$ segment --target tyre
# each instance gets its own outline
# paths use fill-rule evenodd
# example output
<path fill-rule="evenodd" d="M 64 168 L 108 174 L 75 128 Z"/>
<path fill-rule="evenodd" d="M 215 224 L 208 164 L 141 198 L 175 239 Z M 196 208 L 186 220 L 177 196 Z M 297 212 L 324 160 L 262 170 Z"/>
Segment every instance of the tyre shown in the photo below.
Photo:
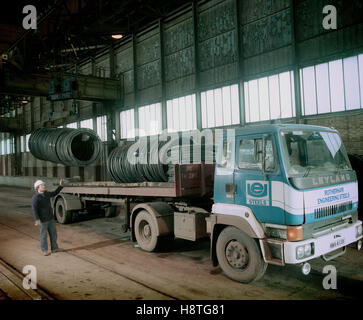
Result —
<path fill-rule="evenodd" d="M 157 233 L 158 227 L 152 216 L 145 210 L 141 210 L 137 215 L 135 219 L 134 228 L 135 236 L 138 244 L 143 250 L 151 252 L 157 248 L 158 244 L 158 238 Z"/>
<path fill-rule="evenodd" d="M 58 222 L 62 224 L 66 224 L 72 221 L 72 213 L 71 211 L 67 211 L 66 208 L 64 200 L 61 198 L 60 198 L 56 201 L 55 210 L 56 218 Z"/>
<path fill-rule="evenodd" d="M 216 248 L 216 252 L 219 264 L 226 276 L 233 280 L 244 283 L 248 283 L 256 281 L 262 277 L 266 271 L 267 265 L 263 259 L 259 248 L 255 240 L 242 231 L 234 227 L 226 227 L 220 234 L 217 240 Z"/>

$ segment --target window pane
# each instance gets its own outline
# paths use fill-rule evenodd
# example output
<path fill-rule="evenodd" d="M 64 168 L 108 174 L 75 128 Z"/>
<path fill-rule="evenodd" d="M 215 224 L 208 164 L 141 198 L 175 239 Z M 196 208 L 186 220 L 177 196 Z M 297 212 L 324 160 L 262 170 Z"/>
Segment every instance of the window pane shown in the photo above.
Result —
<path fill-rule="evenodd" d="M 93 123 L 92 119 L 87 119 L 89 120 L 84 120 L 80 122 L 80 127 L 83 128 L 87 128 L 93 130 Z"/>
<path fill-rule="evenodd" d="M 330 112 L 330 102 L 329 81 L 329 76 L 328 65 L 329 64 L 325 63 L 324 64 L 320 64 L 315 67 L 316 77 L 317 94 L 318 104 L 318 113 L 326 113 Z"/>
<path fill-rule="evenodd" d="M 171 132 L 182 131 L 196 129 L 196 109 L 195 111 L 196 105 L 195 101 L 196 97 L 194 93 L 193 95 L 187 95 L 189 96 L 182 97 L 167 101 L 168 119 L 168 131 Z M 161 126 L 161 119 L 158 123 L 158 126 Z M 160 118 L 161 116 L 161 110 L 160 112 Z M 161 105 L 159 103 L 160 107 L 161 109 Z"/>
<path fill-rule="evenodd" d="M 238 85 L 236 84 L 237 85 L 233 85 L 229 88 L 231 88 L 231 95 L 232 113 L 232 124 L 239 124 L 240 122 L 239 102 L 239 94 Z"/>
<path fill-rule="evenodd" d="M 223 118 L 222 101 L 222 91 L 220 88 L 214 90 L 214 94 L 215 110 L 215 115 L 216 119 L 215 126 L 223 126 L 224 124 Z"/>
<path fill-rule="evenodd" d="M 26 141 L 25 148 L 26 152 L 29 152 L 30 151 L 29 148 L 28 144 L 30 136 L 30 134 L 26 135 L 25 139 L 26 137 Z"/>
<path fill-rule="evenodd" d="M 305 115 L 306 114 L 305 111 L 304 92 L 303 83 L 303 71 L 301 68 L 299 73 L 300 79 L 300 93 L 301 103 L 302 115 Z"/>
<path fill-rule="evenodd" d="M 316 101 L 316 96 L 315 79 L 314 66 L 310 67 L 308 67 L 303 69 L 303 79 L 304 93 L 305 115 L 317 114 Z"/>
<path fill-rule="evenodd" d="M 24 151 L 24 143 L 25 141 L 24 136 L 20 136 L 20 150 L 22 154 Z"/>
<path fill-rule="evenodd" d="M 271 76 L 268 78 L 269 82 L 270 103 L 270 109 L 271 119 L 276 119 L 280 117 L 280 105 L 279 90 L 278 75 L 273 75 L 275 76 Z"/>
<path fill-rule="evenodd" d="M 68 128 L 78 129 L 77 128 L 77 122 L 73 122 L 75 123 L 70 123 L 65 126 Z"/>
<path fill-rule="evenodd" d="M 239 158 L 239 166 L 240 168 L 249 169 L 260 169 L 261 167 L 261 162 L 257 161 L 256 162 L 255 155 L 255 143 L 261 145 L 262 148 L 262 140 L 260 139 L 252 140 L 254 139 L 244 139 L 240 141 Z"/>
<path fill-rule="evenodd" d="M 178 99 L 174 99 L 173 102 L 173 125 L 174 131 L 178 131 L 180 129 L 179 120 L 179 103 Z"/>
<path fill-rule="evenodd" d="M 185 130 L 188 130 L 194 128 L 193 114 L 193 110 L 192 97 L 191 95 L 185 97 L 185 112 L 184 110 L 185 118 Z M 193 96 L 194 98 L 194 95 Z"/>
<path fill-rule="evenodd" d="M 131 110 L 122 111 L 120 114 L 121 135 L 121 139 L 135 138 L 134 121 L 134 109 L 129 109 Z"/>
<path fill-rule="evenodd" d="M 151 135 L 157 134 L 161 132 L 161 106 L 160 102 L 155 104 L 149 105 L 147 106 L 139 107 L 138 111 L 139 113 L 139 134 L 140 136 Z"/>
<path fill-rule="evenodd" d="M 360 108 L 359 85 L 358 65 L 357 56 L 347 58 L 343 60 L 344 68 L 344 83 L 345 89 L 346 105 L 346 109 L 348 110 Z"/>
<path fill-rule="evenodd" d="M 248 82 L 245 82 L 244 85 L 244 89 L 245 107 L 245 112 L 246 122 L 251 122 L 250 115 L 249 97 L 249 95 Z"/>
<path fill-rule="evenodd" d="M 207 113 L 207 109 L 206 105 L 207 105 L 206 97 L 206 93 L 204 92 L 202 92 L 201 95 L 201 103 L 202 121 L 202 127 L 204 128 L 208 127 L 208 121 L 207 117 L 208 117 Z"/>
<path fill-rule="evenodd" d="M 239 100 L 238 85 L 233 85 L 206 91 L 201 93 L 202 126 L 203 128 L 208 127 L 222 126 L 234 124 L 239 124 Z"/>
<path fill-rule="evenodd" d="M 97 117 L 97 133 L 101 140 L 102 141 L 106 141 L 107 139 L 107 120 L 106 116 L 99 116 L 101 117 Z"/>
<path fill-rule="evenodd" d="M 168 131 L 170 132 L 174 132 L 173 117 L 173 105 L 172 100 L 168 100 L 167 103 L 167 119 Z"/>
<path fill-rule="evenodd" d="M 290 78 L 290 74 L 289 72 L 279 73 L 280 88 L 281 108 L 281 114 L 280 118 L 287 118 L 292 117 L 291 100 L 291 95 Z"/>
<path fill-rule="evenodd" d="M 211 91 L 207 91 L 207 104 L 208 122 L 208 127 L 212 127 L 215 126 L 215 122 L 214 105 L 214 99 L 213 90 L 209 90 Z"/>
<path fill-rule="evenodd" d="M 196 97 L 194 93 L 192 96 L 192 103 L 193 119 L 193 124 L 192 129 L 196 129 L 197 128 L 197 124 L 196 109 Z"/>
<path fill-rule="evenodd" d="M 259 102 L 258 91 L 257 80 L 253 80 L 249 82 L 249 96 L 250 108 L 250 112 L 251 122 L 258 121 L 260 120 L 259 113 Z"/>
<path fill-rule="evenodd" d="M 291 91 L 292 108 L 292 116 L 294 117 L 296 116 L 296 112 L 295 95 L 295 87 L 294 72 L 292 71 L 290 71 L 290 75 Z"/>
<path fill-rule="evenodd" d="M 232 124 L 232 111 L 231 92 L 231 88 L 228 86 L 222 88 L 223 106 L 223 117 L 224 125 L 228 125 Z"/>
<path fill-rule="evenodd" d="M 330 84 L 331 106 L 332 111 L 344 111 L 345 109 L 344 94 L 343 79 L 342 60 L 338 60 L 330 62 L 329 62 Z"/>
<path fill-rule="evenodd" d="M 178 99 L 179 101 L 179 110 L 180 126 L 179 130 L 186 130 L 187 126 L 186 119 L 186 111 L 185 97 L 182 97 Z"/>
<path fill-rule="evenodd" d="M 268 85 L 268 81 L 267 77 L 265 77 L 258 80 L 259 97 L 260 107 L 260 120 L 268 120 L 270 119 L 269 108 L 269 98 Z"/>

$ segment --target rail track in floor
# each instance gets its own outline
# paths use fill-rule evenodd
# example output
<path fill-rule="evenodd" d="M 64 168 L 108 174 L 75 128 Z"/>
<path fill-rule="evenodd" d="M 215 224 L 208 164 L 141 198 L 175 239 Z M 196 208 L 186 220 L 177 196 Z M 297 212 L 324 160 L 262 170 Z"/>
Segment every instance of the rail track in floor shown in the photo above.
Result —
<path fill-rule="evenodd" d="M 159 294 L 165 296 L 167 299 L 178 300 L 180 299 L 160 290 L 145 284 L 138 280 L 133 278 L 128 275 L 118 272 L 109 267 L 90 258 L 84 257 L 84 255 L 80 255 L 76 253 L 77 248 L 75 249 L 64 250 L 66 251 L 64 253 L 72 255 L 86 262 L 94 265 L 105 270 L 114 274 L 115 276 L 123 278 L 133 282 L 143 287 L 158 293 Z M 45 288 L 38 285 L 39 291 L 42 294 L 39 294 L 41 298 L 43 297 L 49 300 L 56 300 L 56 294 L 51 292 Z M 22 282 L 25 275 L 23 274 L 13 266 L 0 258 L 0 268 L 2 263 L 10 270 L 19 277 L 21 276 L 21 280 Z M 18 229 L 3 223 L 4 222 L 0 222 L 0 224 L 6 227 L 14 230 L 32 239 L 39 241 L 39 239 Z M 96 243 L 92 245 L 98 245 Z M 0 271 L 1 274 L 1 268 Z"/>

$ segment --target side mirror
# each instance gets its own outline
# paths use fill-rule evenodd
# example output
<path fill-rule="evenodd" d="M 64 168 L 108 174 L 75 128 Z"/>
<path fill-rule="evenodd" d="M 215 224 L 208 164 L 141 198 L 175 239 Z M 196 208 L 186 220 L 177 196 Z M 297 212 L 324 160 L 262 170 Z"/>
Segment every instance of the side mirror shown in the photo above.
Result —
<path fill-rule="evenodd" d="M 265 174 L 265 167 L 266 151 L 266 140 L 267 136 L 265 135 L 263 135 L 262 142 L 262 172 L 264 176 Z"/>

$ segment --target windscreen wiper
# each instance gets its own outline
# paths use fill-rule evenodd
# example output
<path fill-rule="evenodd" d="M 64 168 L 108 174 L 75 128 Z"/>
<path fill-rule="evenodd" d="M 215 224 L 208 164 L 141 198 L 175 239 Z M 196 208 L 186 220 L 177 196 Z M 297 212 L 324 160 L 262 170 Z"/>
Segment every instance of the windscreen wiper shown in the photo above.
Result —
<path fill-rule="evenodd" d="M 310 166 L 306 167 L 306 170 L 303 176 L 303 177 L 307 177 L 308 176 L 310 172 L 313 167 L 314 166 Z"/>

